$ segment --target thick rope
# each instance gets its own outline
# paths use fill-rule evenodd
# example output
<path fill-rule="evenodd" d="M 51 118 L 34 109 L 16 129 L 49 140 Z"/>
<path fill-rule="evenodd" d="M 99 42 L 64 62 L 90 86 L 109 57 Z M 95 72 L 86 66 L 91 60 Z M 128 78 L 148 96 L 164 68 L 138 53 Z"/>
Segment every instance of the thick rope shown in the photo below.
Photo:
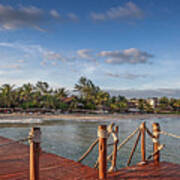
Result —
<path fill-rule="evenodd" d="M 100 137 L 104 138 L 108 138 L 113 131 L 113 126 L 114 128 L 115 123 L 110 123 L 112 124 L 108 125 L 107 129 L 107 133 L 103 131 L 99 132 L 99 130 L 97 136 Z M 85 159 L 88 155 L 93 149 L 99 141 L 99 138 L 97 138 L 90 146 L 86 152 L 81 156 L 77 162 L 80 162 Z"/>
<path fill-rule="evenodd" d="M 118 140 L 119 142 L 118 133 L 114 131 L 113 131 L 111 134 L 114 142 L 112 143 L 107 144 L 107 146 L 111 146 L 114 145 Z"/>
<path fill-rule="evenodd" d="M 131 162 L 133 156 L 135 152 L 137 146 L 139 142 L 141 134 L 141 131 L 139 131 L 136 141 L 132 150 L 129 158 L 127 164 L 127 166 L 129 166 Z"/>
<path fill-rule="evenodd" d="M 118 147 L 117 150 L 120 150 L 124 144 L 125 145 L 135 134 L 139 131 L 139 127 L 129 135 Z M 111 160 L 111 159 L 113 155 L 113 153 L 111 153 L 107 158 L 107 160 Z"/>
<path fill-rule="evenodd" d="M 180 139 L 180 136 L 170 133 L 164 131 L 160 131 L 159 134 L 165 135 L 175 138 Z"/>
<path fill-rule="evenodd" d="M 94 165 L 94 168 L 97 168 L 99 164 L 99 157 L 98 157 Z"/>
<path fill-rule="evenodd" d="M 147 132 L 147 133 L 152 139 L 155 138 L 155 137 L 147 127 L 145 127 L 145 129 Z"/>
<path fill-rule="evenodd" d="M 110 123 L 112 124 L 108 125 L 107 129 L 108 133 L 109 134 L 113 132 L 113 129 L 115 125 L 115 123 Z"/>
<path fill-rule="evenodd" d="M 149 160 L 150 159 L 154 156 L 166 146 L 163 144 L 161 146 L 160 144 L 157 150 L 157 151 L 154 152 L 150 155 L 149 155 L 147 159 Z"/>
<path fill-rule="evenodd" d="M 163 131 L 160 131 L 159 134 L 165 135 L 175 138 L 180 139 L 180 136 L 178 135 L 177 135 Z M 155 137 L 147 127 L 146 126 L 146 130 L 149 136 L 153 139 L 155 138 Z"/>
<path fill-rule="evenodd" d="M 113 146 L 115 143 L 114 142 L 112 143 L 107 144 L 107 146 Z"/>
<path fill-rule="evenodd" d="M 117 169 L 116 165 L 117 157 L 117 147 L 119 140 L 118 136 L 119 130 L 118 126 L 117 125 L 112 133 L 113 140 L 114 142 L 112 154 L 113 152 L 113 155 L 111 165 L 109 169 L 108 168 L 108 172 L 115 172 Z"/>
<path fill-rule="evenodd" d="M 102 138 L 107 139 L 109 137 L 109 133 L 105 130 L 98 130 L 97 134 L 98 138 Z"/>
<path fill-rule="evenodd" d="M 159 138 L 155 137 L 159 134 L 161 134 L 159 132 L 155 134 L 151 133 L 151 132 L 147 127 L 145 128 L 148 135 L 152 138 L 152 142 L 154 143 L 158 143 L 159 142 Z"/>
<path fill-rule="evenodd" d="M 111 134 L 114 142 L 109 144 L 107 144 L 107 146 L 111 146 L 115 144 L 115 143 L 119 141 L 118 136 L 118 132 L 115 132 L 113 128 L 114 128 L 115 124 L 116 123 L 113 123 L 109 125 L 107 129 L 108 133 L 108 138 L 107 136 L 107 140 Z M 94 168 L 97 168 L 99 164 L 99 159 L 98 158 L 100 157 L 98 157 L 95 163 Z M 112 154 L 113 156 L 113 151 Z"/>
<path fill-rule="evenodd" d="M 77 162 L 81 162 L 84 158 L 85 159 L 88 154 L 89 154 L 99 141 L 98 137 L 90 146 L 86 152 L 81 156 Z"/>

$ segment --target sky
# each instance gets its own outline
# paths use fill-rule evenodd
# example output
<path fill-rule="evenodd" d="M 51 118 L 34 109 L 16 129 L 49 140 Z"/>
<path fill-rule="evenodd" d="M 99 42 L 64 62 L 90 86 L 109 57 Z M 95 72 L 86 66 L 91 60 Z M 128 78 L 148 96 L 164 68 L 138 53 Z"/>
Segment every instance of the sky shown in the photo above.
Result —
<path fill-rule="evenodd" d="M 174 0 L 90 0 L 30 0 L 0 0 L 0 85 L 7 83 L 14 84 L 18 86 L 28 82 L 35 84 L 38 81 L 46 81 L 53 87 L 64 87 L 68 89 L 73 89 L 74 85 L 81 76 L 85 76 L 103 89 L 129 96 L 157 96 L 165 95 L 175 97 L 180 97 L 180 73 L 179 69 L 180 65 L 180 10 L 180 0 Z"/>

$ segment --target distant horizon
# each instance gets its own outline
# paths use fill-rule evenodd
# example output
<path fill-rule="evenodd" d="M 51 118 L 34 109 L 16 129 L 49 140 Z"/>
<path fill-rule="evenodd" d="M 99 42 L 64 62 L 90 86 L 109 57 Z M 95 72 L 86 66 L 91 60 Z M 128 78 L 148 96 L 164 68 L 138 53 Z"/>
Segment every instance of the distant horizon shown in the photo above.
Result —
<path fill-rule="evenodd" d="M 165 97 L 163 96 L 170 98 L 180 98 L 180 89 L 168 89 L 161 88 L 157 89 L 143 89 L 145 90 L 135 89 L 119 90 L 105 90 L 107 91 L 112 95 L 117 96 L 118 94 L 124 96 L 128 98 L 151 98 L 156 97 L 160 98 L 161 97 Z"/>

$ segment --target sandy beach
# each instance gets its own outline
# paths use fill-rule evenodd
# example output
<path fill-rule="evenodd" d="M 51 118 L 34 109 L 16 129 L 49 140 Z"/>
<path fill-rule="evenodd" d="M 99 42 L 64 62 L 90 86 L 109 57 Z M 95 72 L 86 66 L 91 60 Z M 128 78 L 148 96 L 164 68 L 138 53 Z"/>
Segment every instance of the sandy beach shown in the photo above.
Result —
<path fill-rule="evenodd" d="M 37 118 L 45 120 L 55 119 L 70 120 L 100 120 L 112 120 L 129 119 L 138 119 L 142 120 L 154 118 L 180 118 L 180 115 L 172 114 L 101 114 L 97 115 L 93 114 L 60 114 L 56 115 L 48 114 L 29 114 L 21 113 L 23 114 L 17 113 L 14 113 L 10 114 L 0 114 L 0 118 L 1 120 L 6 119 L 14 119 L 21 118 L 19 119 L 26 118 Z"/>

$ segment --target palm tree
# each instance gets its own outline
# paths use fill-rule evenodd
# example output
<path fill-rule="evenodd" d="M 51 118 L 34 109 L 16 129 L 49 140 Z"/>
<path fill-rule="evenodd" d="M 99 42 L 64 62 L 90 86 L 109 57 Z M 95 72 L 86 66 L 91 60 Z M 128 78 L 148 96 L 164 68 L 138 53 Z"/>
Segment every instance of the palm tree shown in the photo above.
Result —
<path fill-rule="evenodd" d="M 55 90 L 54 93 L 54 94 L 57 99 L 62 100 L 62 99 L 67 97 L 68 95 L 68 91 L 64 88 L 59 88 Z"/>
<path fill-rule="evenodd" d="M 164 96 L 165 97 L 161 97 L 159 101 L 159 106 L 160 110 L 165 110 L 169 108 L 169 99 L 168 98 Z"/>
<path fill-rule="evenodd" d="M 102 108 L 103 108 L 104 105 L 108 105 L 107 104 L 109 100 L 109 96 L 110 97 L 109 93 L 105 92 L 101 90 L 100 90 L 96 93 L 95 97 L 95 101 L 94 99 L 96 105 Z"/>
<path fill-rule="evenodd" d="M 141 112 L 144 112 L 146 105 L 145 100 L 143 99 L 139 99 L 138 102 L 138 107 Z"/>
<path fill-rule="evenodd" d="M 49 84 L 46 82 L 38 81 L 36 84 L 35 89 L 36 91 L 34 97 L 35 95 L 37 99 L 38 98 L 39 103 L 38 103 L 40 107 L 50 107 L 50 97 L 52 92 L 51 88 L 49 91 Z"/>
<path fill-rule="evenodd" d="M 14 105 L 15 104 L 14 97 L 15 93 L 14 95 L 14 89 L 13 91 L 14 85 L 5 84 L 0 88 L 0 92 L 1 100 L 2 102 L 4 107 L 10 107 Z"/>
<path fill-rule="evenodd" d="M 81 77 L 78 82 L 78 84 L 75 84 L 75 91 L 79 92 L 82 97 L 87 99 L 91 99 L 91 96 L 96 95 L 96 93 L 100 91 L 100 88 L 99 87 L 94 85 L 92 81 L 85 78 L 86 77 Z"/>
<path fill-rule="evenodd" d="M 24 84 L 19 90 L 20 100 L 24 101 L 28 101 L 32 99 L 33 92 L 34 88 L 32 84 L 28 83 L 29 84 Z"/>
<path fill-rule="evenodd" d="M 29 83 L 25 84 L 23 84 L 23 86 L 18 89 L 19 99 L 20 106 L 24 108 L 28 108 L 33 107 L 34 102 L 34 98 L 33 97 L 35 96 L 33 96 L 35 92 L 35 89 L 33 85 Z"/>
<path fill-rule="evenodd" d="M 49 84 L 46 82 L 38 81 L 36 84 L 36 90 L 40 92 L 40 93 L 44 95 L 45 94 L 49 93 Z"/>

